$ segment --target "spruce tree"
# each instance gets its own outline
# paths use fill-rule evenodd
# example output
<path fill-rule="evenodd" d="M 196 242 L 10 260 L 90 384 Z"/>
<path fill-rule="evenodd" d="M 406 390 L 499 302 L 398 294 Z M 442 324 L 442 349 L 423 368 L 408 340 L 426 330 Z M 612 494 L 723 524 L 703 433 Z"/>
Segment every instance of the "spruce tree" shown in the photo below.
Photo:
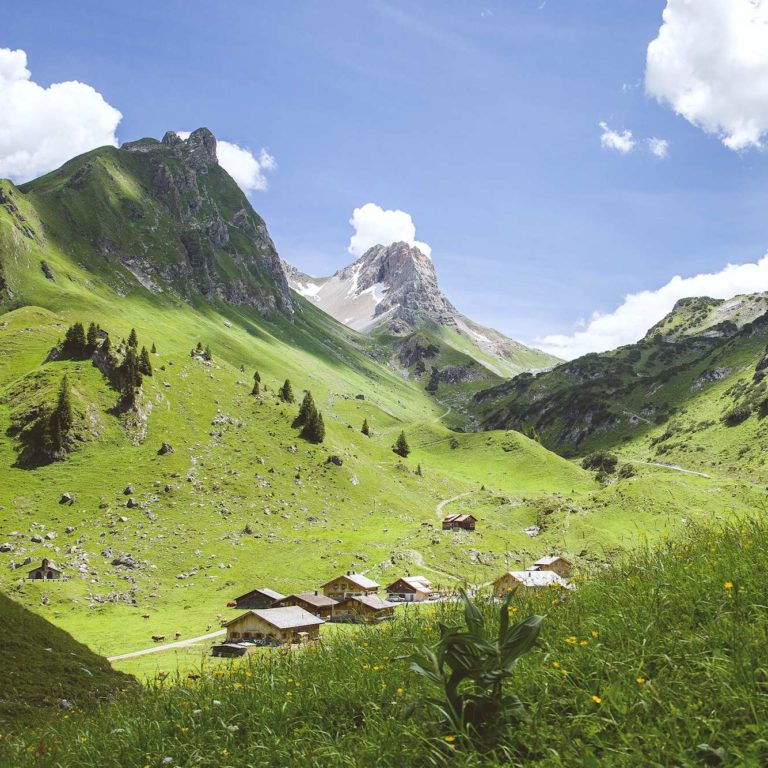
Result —
<path fill-rule="evenodd" d="M 101 350 L 103 354 L 108 358 L 111 354 L 111 338 L 107 335 L 103 343 L 102 342 Z"/>
<path fill-rule="evenodd" d="M 211 361 L 212 359 L 212 353 L 209 346 L 207 345 L 206 344 L 203 354 L 203 359 L 207 361 Z"/>
<path fill-rule="evenodd" d="M 128 346 L 135 349 L 138 347 L 138 339 L 136 331 L 134 328 L 132 328 L 128 338 Z"/>
<path fill-rule="evenodd" d="M 86 344 L 88 353 L 91 354 L 95 351 L 98 343 L 98 327 L 95 323 L 91 322 L 88 328 L 86 339 Z"/>
<path fill-rule="evenodd" d="M 203 346 L 202 344 L 199 340 L 194 351 L 197 354 L 202 354 L 203 352 Z"/>
<path fill-rule="evenodd" d="M 142 385 L 142 375 L 139 369 L 139 361 L 134 347 L 129 346 L 126 351 L 125 358 L 119 369 L 120 385 L 120 390 L 127 405 L 131 406 L 135 403 L 136 395 L 136 390 Z"/>
<path fill-rule="evenodd" d="M 399 435 L 395 444 L 392 449 L 394 452 L 404 458 L 408 457 L 410 450 L 404 431 L 401 431 L 400 435 Z"/>
<path fill-rule="evenodd" d="M 140 373 L 149 376 L 153 375 L 152 367 L 148 352 L 146 347 L 142 347 L 138 362 L 138 369 Z"/>
<path fill-rule="evenodd" d="M 370 436 L 370 431 L 369 426 L 367 420 L 367 418 L 364 418 L 363 425 L 362 423 L 361 433 L 365 435 L 366 436 Z"/>
<path fill-rule="evenodd" d="M 437 368 L 433 366 L 431 371 L 431 375 L 429 380 L 425 388 L 427 392 L 433 394 L 438 391 L 439 381 L 439 372 Z"/>
<path fill-rule="evenodd" d="M 82 323 L 77 322 L 68 328 L 65 334 L 65 338 L 62 347 L 62 351 L 67 355 L 75 357 L 83 355 L 86 349 L 86 337 L 84 328 Z"/>
<path fill-rule="evenodd" d="M 294 426 L 299 426 L 306 425 L 317 411 L 311 392 L 307 391 L 300 406 L 299 412 L 294 422 Z"/>
<path fill-rule="evenodd" d="M 251 394 L 257 397 L 260 393 L 260 386 L 261 378 L 259 372 L 255 371 L 253 378 L 254 383 L 253 388 Z"/>
<path fill-rule="evenodd" d="M 286 403 L 291 403 L 295 402 L 292 387 L 289 379 L 286 379 L 283 385 L 279 390 L 278 393 L 280 400 Z"/>
<path fill-rule="evenodd" d="M 153 341 L 151 349 L 151 354 L 157 354 L 157 349 L 155 344 Z"/>
<path fill-rule="evenodd" d="M 51 447 L 56 451 L 60 451 L 64 449 L 66 437 L 72 426 L 74 421 L 73 410 L 71 400 L 71 392 L 68 378 L 65 374 L 60 383 L 58 393 L 56 406 L 51 414 L 49 424 L 50 439 Z"/>
<path fill-rule="evenodd" d="M 323 442 L 325 435 L 325 430 L 323 418 L 321 413 L 315 409 L 313 404 L 313 408 L 308 417 L 307 421 L 302 429 L 301 436 L 311 442 L 318 444 Z"/>

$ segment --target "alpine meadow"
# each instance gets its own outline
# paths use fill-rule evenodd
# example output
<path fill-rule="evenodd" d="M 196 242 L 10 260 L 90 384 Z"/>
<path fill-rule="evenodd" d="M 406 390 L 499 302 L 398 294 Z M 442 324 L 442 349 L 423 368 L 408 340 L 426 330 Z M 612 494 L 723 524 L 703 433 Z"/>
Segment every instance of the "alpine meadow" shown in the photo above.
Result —
<path fill-rule="evenodd" d="M 768 255 L 764 199 L 768 118 L 759 96 L 768 86 L 768 0 L 660 0 L 619 9 L 602 0 L 580 14 L 553 3 L 364 2 L 356 6 L 235 2 L 207 19 L 197 0 L 183 11 L 138 0 L 123 8 L 63 9 L 37 0 L 10 10 L 0 47 L 0 768 L 152 768 L 589 766 L 763 766 L 768 764 L 768 612 Z"/>

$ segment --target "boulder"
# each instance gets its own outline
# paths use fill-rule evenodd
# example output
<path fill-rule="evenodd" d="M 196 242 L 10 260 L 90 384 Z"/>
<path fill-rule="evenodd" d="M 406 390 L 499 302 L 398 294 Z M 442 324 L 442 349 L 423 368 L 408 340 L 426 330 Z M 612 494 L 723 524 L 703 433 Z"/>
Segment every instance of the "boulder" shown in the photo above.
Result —
<path fill-rule="evenodd" d="M 158 451 L 158 455 L 164 455 L 175 452 L 173 448 L 168 442 L 163 442 L 159 450 Z"/>

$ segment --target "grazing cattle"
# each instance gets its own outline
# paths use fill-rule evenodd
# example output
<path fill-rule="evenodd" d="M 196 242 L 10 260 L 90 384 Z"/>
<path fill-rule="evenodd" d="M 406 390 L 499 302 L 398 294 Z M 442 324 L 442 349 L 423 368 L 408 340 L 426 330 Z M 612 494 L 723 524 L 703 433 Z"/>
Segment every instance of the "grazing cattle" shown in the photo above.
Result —
<path fill-rule="evenodd" d="M 165 636 L 163 635 L 152 635 L 152 640 L 157 643 L 165 640 Z"/>
<path fill-rule="evenodd" d="M 149 614 L 144 614 L 143 613 L 142 618 L 147 619 L 151 618 Z"/>

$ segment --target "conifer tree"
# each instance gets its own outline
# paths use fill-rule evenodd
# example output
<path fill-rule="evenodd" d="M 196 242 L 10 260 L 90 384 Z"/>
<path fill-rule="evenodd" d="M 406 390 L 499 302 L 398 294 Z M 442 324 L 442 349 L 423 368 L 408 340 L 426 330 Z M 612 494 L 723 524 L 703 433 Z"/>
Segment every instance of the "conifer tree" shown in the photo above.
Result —
<path fill-rule="evenodd" d="M 203 346 L 202 344 L 199 340 L 194 351 L 195 351 L 196 354 L 202 354 L 203 352 Z"/>
<path fill-rule="evenodd" d="M 98 342 L 98 327 L 95 323 L 91 322 L 88 328 L 86 337 L 86 341 L 87 351 L 92 354 L 95 350 L 97 346 Z"/>
<path fill-rule="evenodd" d="M 84 328 L 82 323 L 77 322 L 68 328 L 65 333 L 65 337 L 62 349 L 65 354 L 72 356 L 80 356 L 85 353 L 86 345 L 86 337 Z"/>
<path fill-rule="evenodd" d="M 260 386 L 261 378 L 259 372 L 255 371 L 253 378 L 254 383 L 253 388 L 251 394 L 257 397 L 260 393 Z"/>
<path fill-rule="evenodd" d="M 361 428 L 361 433 L 365 435 L 366 436 L 370 436 L 370 429 L 366 418 L 365 417 Z"/>
<path fill-rule="evenodd" d="M 134 328 L 132 328 L 128 338 L 128 346 L 135 349 L 138 347 L 138 339 L 137 334 Z"/>
<path fill-rule="evenodd" d="M 111 354 L 111 338 L 107 335 L 101 347 L 102 353 L 108 358 Z"/>
<path fill-rule="evenodd" d="M 299 412 L 294 422 L 294 426 L 300 426 L 308 424 L 309 421 L 317 411 L 311 392 L 307 390 L 300 406 Z"/>
<path fill-rule="evenodd" d="M 124 360 L 119 369 L 120 387 L 121 392 L 126 403 L 131 406 L 135 403 L 136 395 L 136 390 L 142 385 L 142 375 L 139 369 L 139 361 L 134 347 L 128 346 Z"/>
<path fill-rule="evenodd" d="M 439 372 L 437 368 L 433 366 L 431 371 L 431 375 L 429 380 L 425 388 L 427 392 L 433 394 L 438 391 L 439 381 Z"/>
<path fill-rule="evenodd" d="M 71 400 L 71 392 L 68 378 L 65 374 L 60 383 L 56 405 L 50 417 L 49 424 L 50 440 L 51 448 L 56 451 L 60 451 L 64 448 L 67 435 L 72 427 L 74 421 L 73 410 Z"/>
<path fill-rule="evenodd" d="M 149 376 L 153 375 L 152 365 L 146 347 L 142 347 L 138 362 L 138 369 L 140 373 Z"/>
<path fill-rule="evenodd" d="M 395 444 L 392 449 L 394 452 L 404 458 L 408 456 L 410 452 L 410 448 L 407 441 L 404 431 L 401 431 L 400 435 L 399 435 Z"/>
<path fill-rule="evenodd" d="M 211 361 L 212 359 L 212 353 L 209 346 L 207 344 L 203 352 L 203 359 L 207 361 Z"/>
<path fill-rule="evenodd" d="M 151 354 L 157 354 L 157 349 L 155 344 L 153 341 L 151 349 Z"/>
<path fill-rule="evenodd" d="M 292 387 L 289 379 L 286 379 L 284 383 L 278 392 L 279 397 L 283 402 L 287 403 L 291 403 L 295 402 Z"/>
<path fill-rule="evenodd" d="M 314 404 L 300 435 L 311 442 L 319 444 L 323 442 L 325 435 L 325 430 L 323 418 L 321 413 L 315 409 Z"/>

